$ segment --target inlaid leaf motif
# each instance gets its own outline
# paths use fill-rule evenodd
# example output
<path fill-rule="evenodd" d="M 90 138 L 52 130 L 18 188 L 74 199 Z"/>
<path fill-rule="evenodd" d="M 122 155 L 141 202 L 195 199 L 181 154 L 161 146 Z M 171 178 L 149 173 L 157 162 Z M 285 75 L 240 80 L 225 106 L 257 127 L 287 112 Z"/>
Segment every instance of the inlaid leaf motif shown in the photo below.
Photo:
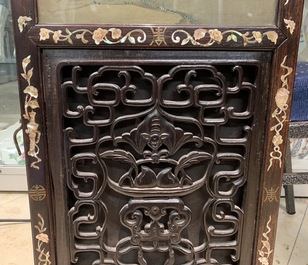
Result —
<path fill-rule="evenodd" d="M 136 42 L 135 38 L 131 36 L 127 39 L 131 42 L 129 43 L 135 44 Z"/>
<path fill-rule="evenodd" d="M 190 37 L 186 38 L 181 42 L 181 45 L 186 45 L 188 42 L 189 44 L 190 38 L 188 38 Z"/>
<path fill-rule="evenodd" d="M 25 104 L 33 109 L 40 108 L 39 104 L 38 104 L 37 100 L 32 100 L 26 103 L 28 104 Z"/>
<path fill-rule="evenodd" d="M 30 55 L 28 56 L 22 60 L 22 66 L 24 70 L 25 73 L 26 71 L 26 69 L 28 65 L 31 61 L 31 56 Z"/>
<path fill-rule="evenodd" d="M 270 41 L 271 41 L 275 44 L 277 44 L 278 37 L 279 37 L 277 32 L 273 31 L 269 31 L 264 33 Z"/>
<path fill-rule="evenodd" d="M 199 40 L 205 37 L 205 36 L 208 31 L 205 29 L 199 29 L 195 30 L 194 34 L 194 38 L 195 40 Z"/>
<path fill-rule="evenodd" d="M 239 41 L 238 40 L 237 36 L 235 34 L 231 34 L 231 39 L 235 42 Z"/>

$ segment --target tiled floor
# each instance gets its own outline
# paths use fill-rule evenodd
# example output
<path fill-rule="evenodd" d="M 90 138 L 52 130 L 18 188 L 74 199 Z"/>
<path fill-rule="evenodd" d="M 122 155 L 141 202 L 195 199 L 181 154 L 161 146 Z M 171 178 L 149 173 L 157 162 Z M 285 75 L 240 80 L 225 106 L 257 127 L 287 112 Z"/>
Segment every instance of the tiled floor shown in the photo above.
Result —
<path fill-rule="evenodd" d="M 308 199 L 296 199 L 297 214 L 293 215 L 289 215 L 285 212 L 284 199 L 281 200 L 280 213 L 278 223 L 278 230 L 274 261 L 274 265 L 308 265 Z M 31 234 L 30 222 L 11 223 L 13 222 L 0 222 L 0 265 L 33 265 Z M 6 193 L 0 192 L 0 219 L 13 219 L 25 221 L 30 218 L 27 197 L 27 193 Z"/>

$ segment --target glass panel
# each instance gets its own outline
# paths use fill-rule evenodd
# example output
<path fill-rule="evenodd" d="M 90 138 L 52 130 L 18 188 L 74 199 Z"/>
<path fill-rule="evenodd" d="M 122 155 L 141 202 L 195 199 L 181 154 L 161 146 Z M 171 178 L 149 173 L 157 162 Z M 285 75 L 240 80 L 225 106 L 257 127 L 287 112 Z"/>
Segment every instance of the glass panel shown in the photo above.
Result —
<path fill-rule="evenodd" d="M 297 122 L 302 123 L 298 130 L 298 132 L 296 135 L 297 138 L 290 138 L 291 166 L 290 170 L 295 173 L 299 173 L 308 172 L 308 138 L 304 137 L 308 134 L 304 132 L 308 127 L 308 58 L 308 0 L 305 0 L 305 3 L 303 13 L 303 17 L 301 31 L 299 49 L 297 66 L 294 86 L 294 90 L 292 103 L 291 114 L 291 122 Z"/>
<path fill-rule="evenodd" d="M 255 26 L 266 25 L 275 23 L 275 12 L 278 0 L 179 0 L 80 0 L 59 0 L 55 1 L 45 0 L 38 1 L 39 19 L 41 23 L 58 23 L 77 24 L 81 23 L 126 24 L 197 24 L 235 26 L 244 26 L 253 25 Z"/>
<path fill-rule="evenodd" d="M 14 42 L 13 38 L 12 19 L 8 0 L 0 0 L 0 96 L 0 169 L 4 166 L 11 166 L 24 165 L 25 163 L 24 157 L 22 154 L 23 151 L 19 152 L 15 146 L 13 138 L 14 133 L 20 126 L 19 119 L 20 121 L 20 112 L 17 79 Z M 16 138 L 22 148 L 23 144 L 22 133 L 19 132 Z"/>

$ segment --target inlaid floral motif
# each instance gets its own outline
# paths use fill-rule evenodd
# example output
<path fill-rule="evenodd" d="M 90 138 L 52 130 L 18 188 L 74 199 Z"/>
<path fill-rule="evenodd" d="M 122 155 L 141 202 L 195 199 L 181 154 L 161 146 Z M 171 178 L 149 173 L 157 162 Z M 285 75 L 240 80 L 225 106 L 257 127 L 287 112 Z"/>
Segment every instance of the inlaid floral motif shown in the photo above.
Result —
<path fill-rule="evenodd" d="M 111 44 L 116 44 L 128 42 L 131 44 L 141 43 L 145 42 L 147 37 L 145 32 L 143 30 L 139 29 L 132 30 L 125 34 L 123 34 L 122 30 L 118 28 L 111 28 L 107 29 L 99 28 L 93 31 L 86 29 L 78 29 L 74 31 L 70 31 L 70 30 L 66 28 L 64 33 L 61 29 L 56 31 L 45 28 L 41 28 L 39 33 L 40 41 L 50 40 L 48 39 L 52 38 L 54 43 L 63 42 L 67 42 L 73 45 L 73 39 L 81 40 L 82 43 L 85 44 L 89 43 L 90 40 L 94 41 L 96 45 L 103 43 L 113 45 Z"/>
<path fill-rule="evenodd" d="M 293 20 L 284 19 L 285 25 L 286 23 L 286 28 L 289 29 L 289 30 L 292 35 L 295 29 L 296 25 L 296 24 Z"/>
<path fill-rule="evenodd" d="M 18 23 L 18 27 L 20 32 L 23 32 L 24 28 L 27 26 L 28 22 L 32 21 L 32 18 L 27 16 L 20 16 L 17 21 Z"/>
<path fill-rule="evenodd" d="M 45 245 L 49 243 L 49 238 L 48 234 L 45 233 L 47 229 L 45 226 L 44 220 L 41 214 L 38 214 L 39 222 L 38 220 L 38 225 L 35 225 L 34 228 L 37 229 L 38 233 L 36 236 L 37 241 L 37 245 L 36 250 L 39 254 L 38 259 L 38 265 L 50 265 L 51 263 L 50 259 L 50 255 L 49 251 L 46 250 Z"/>
<path fill-rule="evenodd" d="M 29 165 L 36 169 L 40 168 L 36 165 L 42 160 L 38 157 L 40 150 L 38 144 L 40 140 L 41 134 L 39 130 L 39 125 L 36 121 L 36 109 L 40 107 L 38 101 L 38 89 L 31 84 L 31 79 L 33 75 L 33 67 L 29 69 L 27 68 L 31 62 L 31 55 L 23 59 L 22 64 L 23 73 L 20 75 L 27 81 L 27 85 L 23 92 L 26 96 L 25 95 L 24 112 L 23 117 L 28 121 L 27 126 L 26 133 L 29 137 L 29 148 L 27 154 L 36 160 Z"/>
<path fill-rule="evenodd" d="M 269 265 L 269 258 L 273 251 L 273 249 L 271 249 L 271 246 L 269 240 L 269 236 L 268 236 L 271 231 L 270 222 L 271 224 L 271 216 L 270 216 L 266 226 L 267 230 L 266 232 L 262 234 L 263 238 L 262 243 L 262 248 L 258 251 L 259 257 L 258 259 L 261 265 Z"/>
<path fill-rule="evenodd" d="M 271 31 L 263 32 L 257 31 L 242 33 L 238 31 L 234 30 L 227 30 L 222 32 L 217 29 L 195 29 L 193 36 L 185 30 L 177 30 L 172 34 L 171 38 L 174 43 L 179 43 L 183 46 L 189 43 L 196 46 L 208 47 L 214 44 L 219 44 L 223 42 L 235 42 L 237 43 L 241 41 L 245 47 L 248 44 L 262 43 L 264 38 L 265 37 L 276 45 L 278 39 L 278 35 L 276 31 Z"/>
<path fill-rule="evenodd" d="M 275 135 L 273 136 L 272 141 L 274 148 L 270 155 L 270 164 L 268 170 L 272 167 L 274 160 L 279 160 L 279 166 L 281 169 L 282 163 L 282 154 L 280 146 L 284 142 L 281 132 L 284 128 L 284 124 L 287 118 L 287 114 L 286 112 L 289 107 L 288 101 L 290 94 L 288 82 L 288 76 L 293 72 L 293 68 L 285 66 L 287 56 L 285 56 L 283 62 L 281 63 L 281 67 L 286 70 L 286 74 L 281 76 L 282 86 L 278 90 L 275 97 L 275 102 L 277 107 L 271 116 L 278 122 L 271 129 L 271 131 L 275 131 Z"/>

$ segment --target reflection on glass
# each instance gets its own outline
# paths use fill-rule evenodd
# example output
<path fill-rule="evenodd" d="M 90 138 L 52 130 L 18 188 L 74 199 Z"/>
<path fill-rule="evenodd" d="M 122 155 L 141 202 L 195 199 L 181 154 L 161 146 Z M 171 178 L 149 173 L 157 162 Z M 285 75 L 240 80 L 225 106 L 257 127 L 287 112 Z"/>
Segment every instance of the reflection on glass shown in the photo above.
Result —
<path fill-rule="evenodd" d="M 16 68 L 12 23 L 12 19 L 9 4 L 9 0 L 0 0 L 0 166 L 8 166 L 25 165 L 24 155 L 18 153 L 14 143 L 13 136 L 15 130 L 19 128 L 20 112 Z M 17 136 L 17 140 L 22 147 L 23 144 L 22 133 L 20 131 Z"/>
<path fill-rule="evenodd" d="M 59 23 L 76 24 L 80 23 L 127 24 L 188 24 L 221 25 L 230 26 L 267 25 L 275 23 L 275 12 L 277 4 L 277 0 L 180 0 L 52 0 L 38 0 L 39 20 L 42 23 Z"/>
<path fill-rule="evenodd" d="M 304 123 L 308 121 L 308 0 L 305 0 L 305 4 L 303 13 L 303 17 L 301 30 L 299 50 L 295 81 L 294 85 L 294 89 L 291 112 L 291 122 L 295 122 Z M 299 133 L 295 134 L 299 137 L 290 139 L 291 160 L 292 172 L 308 172 L 308 138 L 304 138 L 301 134 L 306 132 L 302 129 L 298 129 Z"/>

